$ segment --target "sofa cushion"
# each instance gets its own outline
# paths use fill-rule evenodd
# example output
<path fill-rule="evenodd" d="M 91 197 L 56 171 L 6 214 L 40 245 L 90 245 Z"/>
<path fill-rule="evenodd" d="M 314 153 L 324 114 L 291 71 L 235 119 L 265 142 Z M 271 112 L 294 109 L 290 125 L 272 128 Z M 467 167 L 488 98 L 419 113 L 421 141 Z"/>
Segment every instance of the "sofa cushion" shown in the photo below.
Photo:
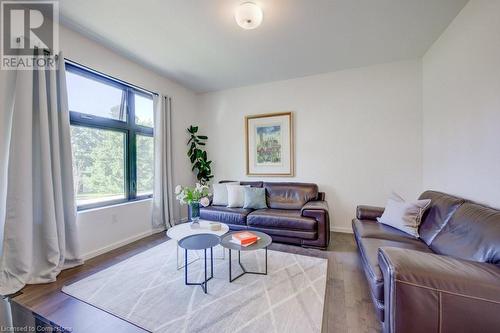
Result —
<path fill-rule="evenodd" d="M 241 181 L 240 184 L 241 185 L 253 187 L 262 188 L 263 186 L 263 182 L 261 181 Z"/>
<path fill-rule="evenodd" d="M 318 194 L 318 188 L 316 184 L 302 183 L 269 183 L 265 182 L 264 186 L 266 190 L 267 200 L 268 207 L 275 209 L 284 209 L 297 210 L 302 208 L 308 201 L 317 200 Z"/>
<path fill-rule="evenodd" d="M 222 180 L 218 182 L 221 183 L 237 183 L 244 186 L 257 187 L 262 188 L 263 186 L 263 181 L 243 181 L 239 182 L 239 181 L 226 180 Z"/>
<path fill-rule="evenodd" d="M 307 217 L 303 217 L 300 210 L 267 209 L 260 209 L 249 214 L 247 218 L 247 225 L 254 227 L 270 228 L 315 231 L 317 223 L 315 219 Z"/>
<path fill-rule="evenodd" d="M 450 218 L 455 212 L 459 206 L 465 202 L 466 200 L 436 191 L 426 191 L 420 195 L 419 199 L 430 199 L 431 203 L 427 210 L 424 214 L 422 220 L 419 230 L 420 237 L 427 245 L 431 244 L 435 237 L 448 222 Z"/>
<path fill-rule="evenodd" d="M 412 242 L 416 239 L 413 236 L 406 233 L 390 226 L 371 220 L 365 220 L 353 219 L 352 226 L 354 233 L 364 238 L 376 238 L 388 240 L 401 241 L 410 240 L 408 241 Z"/>
<path fill-rule="evenodd" d="M 393 247 L 409 249 L 430 253 L 433 253 L 426 245 L 426 244 L 415 238 L 403 237 L 399 239 L 387 240 L 389 239 L 369 238 L 360 237 L 359 234 L 355 234 L 355 236 L 361 256 L 364 271 L 370 286 L 370 290 L 374 299 L 383 304 L 384 303 L 383 282 L 383 276 L 378 261 L 378 249 L 381 247 Z"/>
<path fill-rule="evenodd" d="M 474 203 L 467 202 L 460 206 L 449 220 L 449 221 L 436 236 L 431 244 L 431 249 L 437 253 L 462 259 L 495 264 L 500 266 L 500 211 Z"/>
<path fill-rule="evenodd" d="M 304 230 L 284 229 L 273 228 L 259 227 L 247 226 L 247 230 L 254 230 L 262 232 L 267 234 L 271 236 L 274 242 L 276 235 L 283 238 L 285 237 L 291 239 L 299 239 L 300 243 L 304 240 L 314 240 L 318 238 L 318 234 L 315 230 L 313 231 Z"/>
<path fill-rule="evenodd" d="M 205 220 L 218 221 L 224 223 L 242 225 L 246 225 L 246 220 L 247 216 L 253 209 L 236 208 L 232 208 L 221 206 L 209 206 L 200 208 L 200 218 Z"/>

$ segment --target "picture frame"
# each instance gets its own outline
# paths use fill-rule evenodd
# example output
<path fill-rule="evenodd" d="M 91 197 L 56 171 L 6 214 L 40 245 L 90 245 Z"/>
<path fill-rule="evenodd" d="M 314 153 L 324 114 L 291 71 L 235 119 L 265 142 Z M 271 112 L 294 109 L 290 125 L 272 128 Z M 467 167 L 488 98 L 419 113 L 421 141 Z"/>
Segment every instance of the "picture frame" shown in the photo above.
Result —
<path fill-rule="evenodd" d="M 245 117 L 245 135 L 246 157 L 246 176 L 290 177 L 294 177 L 294 159 L 293 116 L 292 112 L 279 112 L 274 113 L 250 115 Z"/>

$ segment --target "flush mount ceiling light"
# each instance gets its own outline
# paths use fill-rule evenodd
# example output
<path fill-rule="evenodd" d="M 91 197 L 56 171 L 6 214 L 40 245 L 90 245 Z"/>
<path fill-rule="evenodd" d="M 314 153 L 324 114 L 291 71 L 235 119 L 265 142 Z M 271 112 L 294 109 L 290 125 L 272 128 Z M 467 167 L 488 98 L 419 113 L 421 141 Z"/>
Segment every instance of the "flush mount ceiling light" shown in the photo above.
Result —
<path fill-rule="evenodd" d="M 261 8 L 254 3 L 250 2 L 246 2 L 239 5 L 236 9 L 235 15 L 235 19 L 238 25 L 244 29 L 254 29 L 258 27 L 262 23 L 263 17 L 263 12 Z"/>

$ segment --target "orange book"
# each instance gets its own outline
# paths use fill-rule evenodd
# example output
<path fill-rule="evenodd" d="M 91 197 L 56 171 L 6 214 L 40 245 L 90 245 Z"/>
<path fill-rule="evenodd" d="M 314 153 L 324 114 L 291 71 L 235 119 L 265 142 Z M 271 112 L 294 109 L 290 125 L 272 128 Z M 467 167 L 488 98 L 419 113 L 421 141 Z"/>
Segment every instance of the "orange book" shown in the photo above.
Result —
<path fill-rule="evenodd" d="M 246 231 L 242 231 L 244 232 L 239 232 L 232 235 L 232 239 L 234 242 L 243 246 L 252 244 L 258 240 L 258 237 L 254 234 L 250 232 Z"/>

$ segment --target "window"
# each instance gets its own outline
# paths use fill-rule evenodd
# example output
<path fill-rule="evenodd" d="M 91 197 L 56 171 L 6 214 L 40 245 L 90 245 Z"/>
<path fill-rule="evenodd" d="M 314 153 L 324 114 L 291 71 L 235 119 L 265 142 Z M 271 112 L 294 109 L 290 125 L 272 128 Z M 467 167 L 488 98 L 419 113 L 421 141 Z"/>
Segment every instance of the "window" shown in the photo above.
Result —
<path fill-rule="evenodd" d="M 153 138 L 148 136 L 138 134 L 136 137 L 137 157 L 137 191 L 138 195 L 147 195 L 153 193 L 153 177 L 154 153 L 153 148 L 154 150 Z"/>
<path fill-rule="evenodd" d="M 81 126 L 71 126 L 71 138 L 73 150 L 73 169 L 76 197 L 78 205 L 85 205 L 98 203 L 103 201 L 122 200 L 126 198 L 126 184 L 125 177 L 126 169 L 124 156 L 125 152 L 126 137 L 124 132 L 100 129 Z"/>
<path fill-rule="evenodd" d="M 152 99 L 139 95 L 134 95 L 135 99 L 134 101 L 135 109 L 135 120 L 136 124 L 148 127 L 153 127 L 153 103 Z"/>
<path fill-rule="evenodd" d="M 119 120 L 126 121 L 126 91 L 118 87 L 112 86 L 99 81 L 94 78 L 75 73 L 68 71 L 67 74 L 68 96 L 68 105 L 70 110 L 80 113 Z"/>
<path fill-rule="evenodd" d="M 74 183 L 77 204 L 79 209 L 93 208 L 123 202 L 152 197 L 153 189 L 154 161 L 153 118 L 153 105 L 152 94 L 130 85 L 67 61 L 66 66 L 68 93 L 68 103 L 70 111 Z"/>

